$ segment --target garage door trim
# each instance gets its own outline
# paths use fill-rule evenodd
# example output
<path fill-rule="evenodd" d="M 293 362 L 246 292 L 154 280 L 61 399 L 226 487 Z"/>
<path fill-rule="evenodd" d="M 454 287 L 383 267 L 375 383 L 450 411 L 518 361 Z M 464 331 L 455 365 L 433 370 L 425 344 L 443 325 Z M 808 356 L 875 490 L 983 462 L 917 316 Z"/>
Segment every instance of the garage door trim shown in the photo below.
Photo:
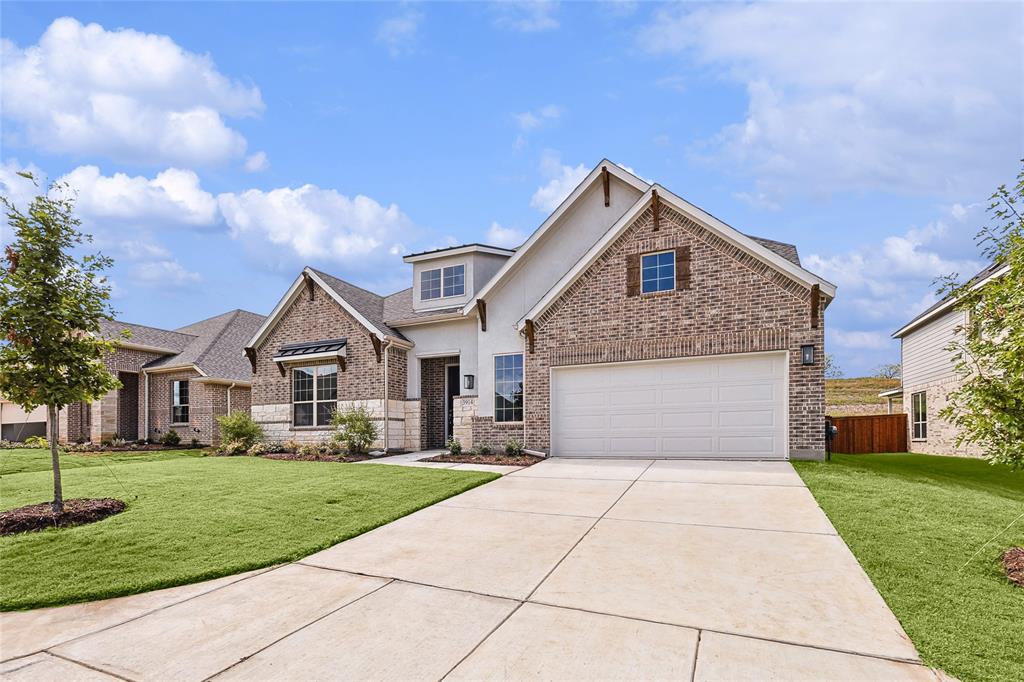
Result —
<path fill-rule="evenodd" d="M 559 371 L 590 367 L 602 367 L 620 365 L 637 366 L 672 362 L 703 361 L 711 359 L 725 359 L 758 356 L 780 356 L 783 360 L 782 394 L 783 440 L 783 457 L 771 461 L 790 461 L 790 406 L 789 402 L 790 386 L 790 350 L 785 350 L 760 351 L 741 353 L 723 353 L 693 356 L 687 356 L 641 360 L 623 360 L 615 361 L 558 365 L 549 368 L 548 403 L 548 422 L 552 456 L 564 456 L 554 451 L 555 409 L 556 405 L 555 394 L 555 374 Z M 711 459 L 726 459 L 734 461 L 763 461 L 764 457 L 744 457 L 735 456 Z M 687 459 L 634 455 L 635 459 Z M 567 457 L 577 457 L 571 454 Z"/>

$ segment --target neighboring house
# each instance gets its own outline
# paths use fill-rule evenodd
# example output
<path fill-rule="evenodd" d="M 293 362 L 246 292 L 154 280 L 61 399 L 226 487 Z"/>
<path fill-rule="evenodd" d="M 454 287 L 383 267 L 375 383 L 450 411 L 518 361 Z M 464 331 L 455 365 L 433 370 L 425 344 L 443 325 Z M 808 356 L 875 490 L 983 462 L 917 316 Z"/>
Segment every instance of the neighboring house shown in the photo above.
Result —
<path fill-rule="evenodd" d="M 0 398 L 0 440 L 11 442 L 22 442 L 32 436 L 39 436 L 46 437 L 47 416 L 45 407 L 39 407 L 27 413 L 20 406 Z"/>
<path fill-rule="evenodd" d="M 948 349 L 967 320 L 967 312 L 955 308 L 955 299 L 946 297 L 923 312 L 891 335 L 901 341 L 902 388 L 884 392 L 880 396 L 892 399 L 902 397 L 903 410 L 908 414 L 909 447 L 912 452 L 967 456 L 981 456 L 980 449 L 972 445 L 956 446 L 958 431 L 955 426 L 939 418 L 938 413 L 947 405 L 947 396 L 961 384 L 954 368 L 953 352 Z M 972 278 L 973 286 L 980 286 L 994 277 L 1001 276 L 1009 269 L 1007 265 L 991 264 Z"/>
<path fill-rule="evenodd" d="M 529 449 L 561 456 L 712 457 L 755 458 L 822 457 L 824 449 L 823 311 L 835 295 L 835 287 L 802 267 L 795 246 L 744 235 L 662 187 L 648 183 L 609 161 L 602 161 L 517 250 L 470 244 L 405 256 L 412 269 L 412 287 L 384 297 L 317 270 L 305 268 L 246 346 L 253 370 L 253 415 L 272 439 L 325 439 L 332 410 L 362 404 L 386 427 L 376 446 L 396 450 L 439 448 L 453 435 L 466 447 L 485 445 L 498 449 L 513 438 Z"/>
<path fill-rule="evenodd" d="M 146 439 L 159 440 L 169 429 L 175 429 L 184 444 L 194 439 L 203 444 L 219 443 L 219 425 L 214 417 L 239 410 L 249 412 L 251 372 L 242 350 L 246 342 L 265 320 L 264 316 L 241 310 L 235 310 L 174 330 L 167 330 L 116 321 L 103 322 L 101 329 L 104 337 L 117 340 L 117 348 L 105 361 L 107 368 L 117 375 L 122 385 L 94 403 L 76 403 L 61 411 L 59 417 L 59 436 L 63 442 L 102 442 L 118 437 L 128 440 Z M 123 329 L 131 333 L 127 339 L 121 336 Z"/>

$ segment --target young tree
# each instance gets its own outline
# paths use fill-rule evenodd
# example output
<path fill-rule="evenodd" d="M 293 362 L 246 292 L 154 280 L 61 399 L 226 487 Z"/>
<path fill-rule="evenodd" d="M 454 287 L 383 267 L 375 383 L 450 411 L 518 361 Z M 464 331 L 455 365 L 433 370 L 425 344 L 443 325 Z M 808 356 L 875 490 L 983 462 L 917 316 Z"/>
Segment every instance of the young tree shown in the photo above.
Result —
<path fill-rule="evenodd" d="M 49 192 L 35 197 L 24 213 L 6 197 L 1 198 L 14 239 L 6 248 L 4 267 L 0 270 L 0 394 L 26 410 L 47 406 L 54 487 L 53 513 L 64 511 L 58 451 L 58 411 L 77 401 L 94 401 L 120 385 L 116 378 L 105 368 L 103 358 L 114 349 L 114 342 L 100 338 L 100 321 L 114 316 L 109 304 L 110 290 L 102 274 L 113 262 L 101 255 L 74 256 L 74 248 L 92 239 L 80 231 L 80 221 L 74 216 L 74 202 L 66 185 L 52 185 Z M 34 182 L 31 174 L 21 174 Z"/>
<path fill-rule="evenodd" d="M 830 379 L 837 379 L 843 377 L 843 373 L 834 357 L 831 353 L 824 353 L 824 377 Z"/>
<path fill-rule="evenodd" d="M 992 196 L 989 208 L 991 224 L 978 231 L 977 239 L 985 256 L 1004 273 L 984 283 L 977 281 L 958 283 L 954 275 L 944 278 L 940 294 L 957 299 L 957 308 L 966 312 L 967 322 L 957 329 L 956 340 L 948 349 L 954 353 L 954 367 L 961 380 L 960 386 L 948 396 L 948 402 L 939 415 L 959 427 L 958 444 L 973 443 L 981 447 L 988 460 L 1024 468 L 1024 220 L 1020 208 L 1024 200 L 1024 165 L 1014 188 L 1001 185 Z"/>
<path fill-rule="evenodd" d="M 902 370 L 900 363 L 888 363 L 879 366 L 874 373 L 877 378 L 892 379 L 896 379 L 900 378 Z"/>

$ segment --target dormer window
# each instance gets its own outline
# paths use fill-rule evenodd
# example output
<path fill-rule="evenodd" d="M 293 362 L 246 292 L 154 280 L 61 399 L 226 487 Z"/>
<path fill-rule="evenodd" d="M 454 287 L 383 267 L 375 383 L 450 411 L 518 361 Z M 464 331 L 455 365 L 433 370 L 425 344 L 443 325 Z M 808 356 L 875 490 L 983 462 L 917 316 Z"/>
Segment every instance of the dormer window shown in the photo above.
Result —
<path fill-rule="evenodd" d="M 465 294 L 465 268 L 463 264 L 422 271 L 420 295 L 421 300 L 427 300 L 448 297 L 461 296 Z"/>

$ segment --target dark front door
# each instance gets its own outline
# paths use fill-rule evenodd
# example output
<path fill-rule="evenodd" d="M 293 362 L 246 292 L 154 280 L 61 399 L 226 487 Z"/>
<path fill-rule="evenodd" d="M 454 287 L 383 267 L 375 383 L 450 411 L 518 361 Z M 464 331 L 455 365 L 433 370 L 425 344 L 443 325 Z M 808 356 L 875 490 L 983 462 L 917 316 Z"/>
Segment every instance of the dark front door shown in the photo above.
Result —
<path fill-rule="evenodd" d="M 446 377 L 445 400 L 446 409 L 445 416 L 446 420 L 445 433 L 445 440 L 452 438 L 454 421 L 453 416 L 453 398 L 460 394 L 460 369 L 459 365 L 448 365 L 446 368 Z"/>

